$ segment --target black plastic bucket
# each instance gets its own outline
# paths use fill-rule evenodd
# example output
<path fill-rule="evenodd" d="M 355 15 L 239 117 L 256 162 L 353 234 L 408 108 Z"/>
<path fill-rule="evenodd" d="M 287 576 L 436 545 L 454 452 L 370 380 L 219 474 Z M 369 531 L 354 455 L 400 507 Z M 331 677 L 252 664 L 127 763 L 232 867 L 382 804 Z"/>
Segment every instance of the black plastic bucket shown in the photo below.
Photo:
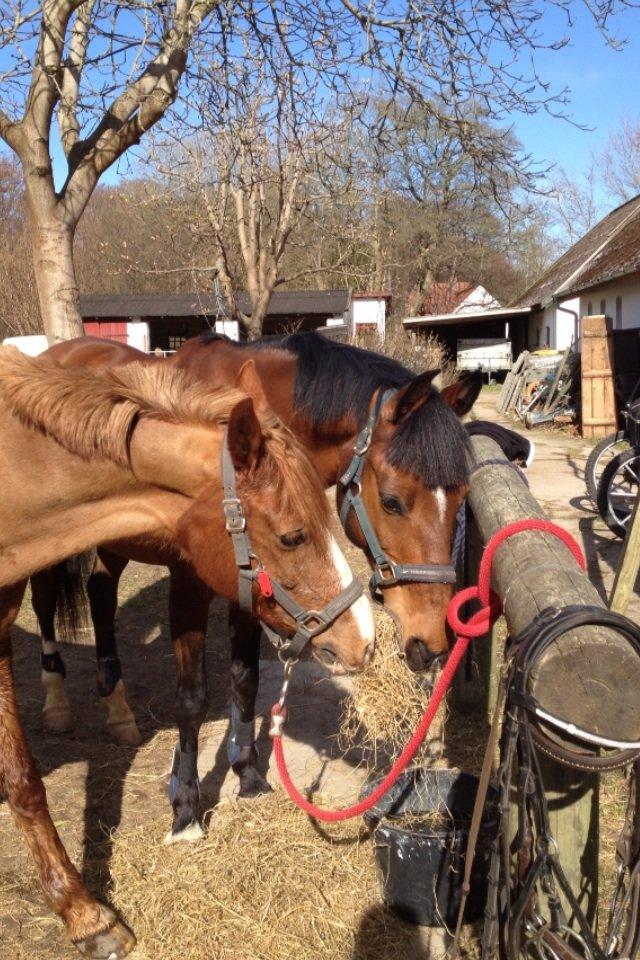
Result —
<path fill-rule="evenodd" d="M 479 780 L 471 774 L 455 770 L 415 768 L 405 772 L 396 784 L 364 818 L 374 827 L 374 851 L 381 876 L 384 903 L 402 919 L 418 925 L 455 928 L 460 903 L 469 828 Z M 479 835 L 471 879 L 471 890 L 465 910 L 465 921 L 470 922 L 483 916 L 486 901 L 491 843 L 498 829 L 494 810 L 498 793 L 492 788 Z M 395 822 L 409 814 L 425 818 L 425 824 L 403 826 Z M 371 792 L 381 780 L 373 779 L 364 786 L 362 797 Z"/>

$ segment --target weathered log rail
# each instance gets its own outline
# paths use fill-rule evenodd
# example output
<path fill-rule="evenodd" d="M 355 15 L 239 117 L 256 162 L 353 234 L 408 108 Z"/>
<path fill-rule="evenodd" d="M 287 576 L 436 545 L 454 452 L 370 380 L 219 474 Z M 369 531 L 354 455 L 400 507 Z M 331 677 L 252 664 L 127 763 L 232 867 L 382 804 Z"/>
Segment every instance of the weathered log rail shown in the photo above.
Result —
<path fill-rule="evenodd" d="M 618 739 L 640 740 L 640 665 L 625 639 L 609 628 L 587 627 L 568 633 L 552 645 L 539 666 L 534 680 L 536 695 L 543 707 L 583 728 Z M 604 607 L 604 602 L 564 545 L 551 535 L 535 531 L 518 534 L 500 546 L 494 561 L 492 585 L 502 600 L 508 630 L 513 636 L 525 628 L 540 611 L 551 606 L 559 608 L 575 604 Z M 560 846 L 562 863 L 588 917 L 596 918 L 598 885 L 598 777 L 545 760 L 544 771 L 551 811 L 552 828 Z M 518 473 L 509 465 L 497 444 L 485 436 L 471 437 L 471 476 L 469 506 L 482 542 L 486 544 L 491 536 L 511 522 L 525 518 L 542 518 L 546 516 Z M 486 672 L 495 669 L 496 656 L 483 651 L 478 660 L 487 692 L 493 679 Z M 473 531 L 469 541 L 473 551 Z"/>

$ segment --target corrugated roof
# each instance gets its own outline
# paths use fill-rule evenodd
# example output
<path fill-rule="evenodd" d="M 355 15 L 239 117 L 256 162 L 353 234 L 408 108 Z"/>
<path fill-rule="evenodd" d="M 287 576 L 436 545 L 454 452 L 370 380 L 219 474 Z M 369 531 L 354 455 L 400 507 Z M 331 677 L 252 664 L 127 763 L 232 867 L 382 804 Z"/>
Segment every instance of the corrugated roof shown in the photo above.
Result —
<path fill-rule="evenodd" d="M 639 195 L 611 212 L 557 260 L 516 301 L 512 306 L 528 306 L 542 303 L 557 295 L 570 295 L 640 269 L 640 197 Z"/>
<path fill-rule="evenodd" d="M 154 318 L 173 317 L 216 316 L 219 311 L 215 294 L 194 292 L 182 294 L 83 294 L 80 299 L 82 316 L 86 319 L 137 317 Z M 341 315 L 348 306 L 349 292 L 345 289 L 330 290 L 297 290 L 277 291 L 272 295 L 267 314 L 269 316 L 289 314 Z M 245 292 L 237 294 L 238 304 L 242 312 L 250 312 L 249 297 Z"/>

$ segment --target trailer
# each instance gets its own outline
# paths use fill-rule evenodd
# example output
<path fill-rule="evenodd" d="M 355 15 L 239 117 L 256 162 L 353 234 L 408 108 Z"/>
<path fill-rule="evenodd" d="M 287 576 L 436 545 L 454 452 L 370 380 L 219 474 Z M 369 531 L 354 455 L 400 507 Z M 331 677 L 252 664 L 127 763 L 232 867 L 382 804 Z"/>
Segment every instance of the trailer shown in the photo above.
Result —
<path fill-rule="evenodd" d="M 456 364 L 459 370 L 480 370 L 487 373 L 490 379 L 493 373 L 511 370 L 513 364 L 512 357 L 512 345 L 510 339 L 498 338 L 473 338 L 465 339 L 459 338 L 457 342 Z"/>

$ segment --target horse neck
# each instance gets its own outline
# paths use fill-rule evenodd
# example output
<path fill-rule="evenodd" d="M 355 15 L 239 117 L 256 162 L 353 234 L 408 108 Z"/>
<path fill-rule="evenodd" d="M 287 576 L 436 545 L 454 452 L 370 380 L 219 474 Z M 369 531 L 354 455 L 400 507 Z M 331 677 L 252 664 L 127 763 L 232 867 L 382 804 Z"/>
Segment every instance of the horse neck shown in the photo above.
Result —
<path fill-rule="evenodd" d="M 131 446 L 132 471 L 100 458 L 85 461 L 67 451 L 54 441 L 18 423 L 15 417 L 0 415 L 0 435 L 13 455 L 6 462 L 6 494 L 0 503 L 0 553 L 4 556 L 0 568 L 0 585 L 19 581 L 34 572 L 101 543 L 145 537 L 171 543 L 182 517 L 199 491 L 220 476 L 216 455 L 219 451 L 219 442 L 211 442 L 211 435 L 221 428 L 214 428 L 204 436 L 205 428 L 170 424 L 151 420 L 140 420 L 134 431 Z"/>
<path fill-rule="evenodd" d="M 205 487 L 213 482 L 221 483 L 220 455 L 223 428 L 217 425 L 175 424 L 149 418 L 144 418 L 138 422 L 133 434 L 130 446 L 130 453 L 132 472 L 136 479 L 146 484 L 178 492 L 193 498 L 197 497 Z"/>

